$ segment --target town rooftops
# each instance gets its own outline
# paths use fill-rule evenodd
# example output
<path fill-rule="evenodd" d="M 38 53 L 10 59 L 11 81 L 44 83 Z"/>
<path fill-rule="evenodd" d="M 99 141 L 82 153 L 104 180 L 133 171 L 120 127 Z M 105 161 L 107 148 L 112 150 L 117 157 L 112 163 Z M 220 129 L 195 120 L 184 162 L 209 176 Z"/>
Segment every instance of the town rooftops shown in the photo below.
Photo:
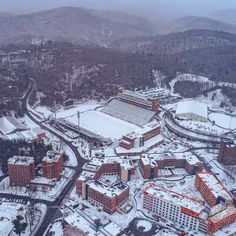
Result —
<path fill-rule="evenodd" d="M 8 164 L 21 165 L 29 165 L 33 163 L 34 163 L 34 159 L 33 157 L 23 156 L 13 156 L 12 158 L 8 159 Z"/>
<path fill-rule="evenodd" d="M 173 191 L 168 190 L 155 185 L 150 185 L 145 191 L 144 193 L 146 193 L 150 195 L 155 196 L 159 198 L 162 198 L 175 204 L 181 206 L 179 207 L 184 207 L 198 214 L 202 214 L 201 213 L 204 209 L 205 208 L 203 204 L 193 199 L 188 198 Z"/>

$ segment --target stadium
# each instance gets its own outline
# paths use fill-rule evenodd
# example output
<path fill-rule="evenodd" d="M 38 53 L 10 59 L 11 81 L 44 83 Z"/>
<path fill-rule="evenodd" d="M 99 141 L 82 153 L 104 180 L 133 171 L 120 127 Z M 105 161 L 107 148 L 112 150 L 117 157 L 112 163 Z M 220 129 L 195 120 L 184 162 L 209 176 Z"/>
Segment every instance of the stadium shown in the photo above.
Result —
<path fill-rule="evenodd" d="M 83 135 L 90 139 L 95 139 L 99 141 L 108 143 L 115 142 L 118 146 L 123 145 L 126 150 L 126 147 L 122 144 L 124 141 L 124 137 L 132 133 L 136 133 L 139 137 L 135 137 L 132 142 L 134 142 L 135 138 L 141 138 L 142 135 L 146 135 L 142 131 L 147 129 L 151 132 L 153 128 L 148 127 L 153 121 L 158 108 L 158 103 L 157 99 L 141 96 L 137 93 L 129 91 L 125 91 L 123 95 L 119 92 L 118 96 L 112 99 L 104 106 L 76 113 L 62 119 L 57 119 L 57 123 L 62 127 Z M 153 140 L 149 143 L 156 144 Z M 133 144 L 128 149 L 132 147 L 137 146 Z M 160 128 L 158 123 L 156 128 Z M 121 147 L 122 152 L 127 151 L 122 149 Z M 155 134 L 158 135 L 159 131 Z"/>

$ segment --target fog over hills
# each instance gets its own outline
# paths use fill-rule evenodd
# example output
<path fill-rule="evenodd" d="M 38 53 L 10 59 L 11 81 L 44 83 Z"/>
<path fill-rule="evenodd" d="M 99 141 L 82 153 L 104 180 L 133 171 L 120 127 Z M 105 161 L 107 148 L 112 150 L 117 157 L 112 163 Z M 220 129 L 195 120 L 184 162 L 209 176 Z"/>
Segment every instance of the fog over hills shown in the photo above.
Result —
<path fill-rule="evenodd" d="M 232 9 L 228 9 L 212 12 L 209 16 L 210 18 L 222 21 L 222 22 L 226 22 L 227 23 L 236 25 L 236 8 Z"/>
<path fill-rule="evenodd" d="M 185 16 L 187 17 L 178 18 L 161 24 L 156 24 L 156 29 L 159 34 L 166 34 L 176 32 L 181 32 L 189 30 L 201 29 L 205 29 L 212 30 L 228 32 L 232 33 L 236 33 L 236 26 L 231 24 L 216 20 L 205 17 L 193 16 Z"/>
<path fill-rule="evenodd" d="M 103 46 L 112 41 L 119 38 L 124 38 L 134 36 L 142 36 L 153 33 L 151 26 L 146 19 L 121 13 L 115 13 L 110 11 L 90 10 L 82 8 L 68 7 L 64 7 L 51 10 L 22 15 L 9 16 L 5 14 L 0 19 L 0 32 L 1 30 L 0 41 L 1 44 L 17 43 L 30 43 L 33 38 L 42 38 L 51 40 L 62 41 L 78 42 L 82 44 L 87 43 L 96 44 Z"/>
<path fill-rule="evenodd" d="M 94 9 L 120 11 L 150 18 L 151 19 L 163 19 L 167 20 L 170 19 L 183 17 L 189 15 L 204 16 L 208 16 L 211 12 L 215 12 L 221 10 L 227 9 L 236 8 L 236 2 L 233 0 L 226 0 L 228 1 L 220 0 L 179 0 L 49 0 L 51 1 L 45 0 L 36 1 L 28 0 L 1 0 L 1 11 L 6 12 L 11 12 L 19 14 L 32 12 L 55 8 L 67 6 L 82 7 Z"/>

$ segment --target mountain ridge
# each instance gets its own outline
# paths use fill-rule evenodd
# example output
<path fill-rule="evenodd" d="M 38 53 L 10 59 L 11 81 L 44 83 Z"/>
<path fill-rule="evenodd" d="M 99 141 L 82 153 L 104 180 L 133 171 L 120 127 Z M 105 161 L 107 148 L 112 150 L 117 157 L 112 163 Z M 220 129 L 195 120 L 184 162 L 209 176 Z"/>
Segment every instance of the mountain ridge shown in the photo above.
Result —
<path fill-rule="evenodd" d="M 30 40 L 37 38 L 44 38 L 49 40 L 60 41 L 80 42 L 80 41 L 92 43 L 104 46 L 115 39 L 131 36 L 142 36 L 146 34 L 153 34 L 152 28 L 148 21 L 143 18 L 120 13 L 115 14 L 111 12 L 105 12 L 76 7 L 63 7 L 54 9 L 22 15 L 16 15 L 9 17 L 0 18 L 0 29 L 1 33 L 0 38 L 0 43 L 3 44 L 15 43 L 15 39 L 18 38 L 17 42 L 24 43 L 30 43 Z"/>

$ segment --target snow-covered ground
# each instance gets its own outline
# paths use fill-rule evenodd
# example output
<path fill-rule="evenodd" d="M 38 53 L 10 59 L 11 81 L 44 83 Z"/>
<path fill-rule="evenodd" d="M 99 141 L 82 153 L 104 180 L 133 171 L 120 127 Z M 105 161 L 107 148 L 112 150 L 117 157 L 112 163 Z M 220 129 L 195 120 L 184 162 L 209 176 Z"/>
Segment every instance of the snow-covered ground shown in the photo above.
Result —
<path fill-rule="evenodd" d="M 236 117 L 234 117 L 227 115 L 219 113 L 214 113 L 216 112 L 209 114 L 209 118 L 211 121 L 215 121 L 216 125 L 217 125 L 226 129 L 236 129 Z"/>
<path fill-rule="evenodd" d="M 97 101 L 93 100 L 90 100 L 84 103 L 79 103 L 74 105 L 73 107 L 69 108 L 63 108 L 57 111 L 56 114 L 56 118 L 65 118 L 70 117 L 76 115 L 77 117 L 77 112 L 83 112 L 91 110 L 93 110 L 101 105 Z"/>
<path fill-rule="evenodd" d="M 8 202 L 7 199 L 2 199 L 1 203 L 0 204 L 0 236 L 9 235 L 15 236 L 16 235 L 14 232 L 14 227 L 12 223 L 13 220 L 16 219 L 16 216 L 19 215 L 23 216 L 25 222 L 28 222 L 27 226 L 25 230 L 26 231 L 21 234 L 23 236 L 27 236 L 32 235 L 30 228 L 29 220 L 28 205 L 12 202 Z M 33 220 L 31 228 L 32 232 L 35 231 L 40 224 L 46 212 L 47 207 L 43 204 L 37 204 L 33 206 L 30 207 L 33 207 L 34 217 L 31 218 L 35 220 Z"/>
<path fill-rule="evenodd" d="M 61 192 L 67 183 L 72 177 L 74 173 L 74 170 L 68 168 L 64 168 L 66 169 L 62 172 L 62 176 L 60 180 L 56 182 L 55 186 L 53 188 L 49 189 L 38 189 L 34 192 L 30 191 L 25 187 L 15 186 L 11 186 L 9 181 L 9 177 L 4 178 L 0 183 L 0 191 L 1 193 L 5 193 L 16 194 L 20 196 L 31 196 L 31 198 L 38 199 L 42 199 L 46 200 L 51 201 L 55 200 Z"/>
<path fill-rule="evenodd" d="M 221 135 L 221 134 L 226 132 L 226 130 L 219 127 L 215 125 L 214 125 L 209 121 L 204 122 L 194 121 L 184 120 L 182 121 L 178 121 L 178 123 L 182 126 L 194 131 L 200 132 L 211 135 Z"/>
<path fill-rule="evenodd" d="M 63 230 L 62 223 L 60 222 L 55 222 L 52 226 L 52 227 L 49 232 L 53 235 L 58 236 L 63 236 L 64 234 L 63 235 Z"/>
<path fill-rule="evenodd" d="M 87 111 L 80 114 L 80 126 L 94 133 L 106 138 L 110 138 L 114 140 L 119 139 L 124 135 L 131 132 L 132 131 L 139 129 L 139 127 L 135 125 L 130 123 L 111 116 L 107 114 L 94 110 L 90 110 L 92 111 Z M 77 112 L 65 119 L 75 124 L 78 124 Z"/>
<path fill-rule="evenodd" d="M 144 228 L 143 231 L 144 232 L 150 231 L 152 227 L 152 225 L 149 221 L 145 220 L 138 220 L 137 225 L 138 229 L 139 227 L 143 227 Z"/>

